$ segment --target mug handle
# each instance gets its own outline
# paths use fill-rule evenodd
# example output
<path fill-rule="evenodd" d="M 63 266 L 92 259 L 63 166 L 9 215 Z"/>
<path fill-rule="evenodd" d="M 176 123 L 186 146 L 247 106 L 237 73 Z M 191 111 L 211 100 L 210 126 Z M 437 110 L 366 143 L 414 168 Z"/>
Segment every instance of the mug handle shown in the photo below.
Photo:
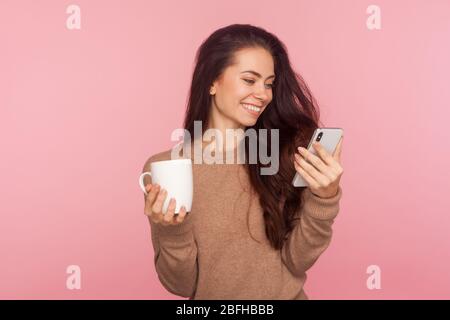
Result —
<path fill-rule="evenodd" d="M 147 174 L 148 175 L 151 177 L 151 172 L 145 172 L 141 174 L 139 178 L 139 184 L 141 189 L 144 193 L 145 195 L 149 195 L 148 194 L 144 185 L 144 178 Z"/>

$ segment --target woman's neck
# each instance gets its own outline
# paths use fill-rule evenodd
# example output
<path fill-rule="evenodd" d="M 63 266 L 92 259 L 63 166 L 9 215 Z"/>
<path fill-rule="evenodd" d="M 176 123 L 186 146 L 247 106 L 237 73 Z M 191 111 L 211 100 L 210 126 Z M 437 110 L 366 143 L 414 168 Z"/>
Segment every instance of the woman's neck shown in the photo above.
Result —
<path fill-rule="evenodd" d="M 207 140 L 203 139 L 203 148 L 212 143 L 219 148 L 218 152 L 222 151 L 224 152 L 228 150 L 235 150 L 239 145 L 244 135 L 245 131 L 245 127 L 233 120 L 228 118 L 217 110 L 217 108 L 213 107 L 209 118 L 208 119 L 208 125 L 206 130 L 205 128 L 205 132 L 209 129 L 213 129 L 215 132 L 207 135 Z M 227 139 L 228 134 L 230 136 L 228 140 Z M 214 135 L 214 138 L 210 137 Z"/>

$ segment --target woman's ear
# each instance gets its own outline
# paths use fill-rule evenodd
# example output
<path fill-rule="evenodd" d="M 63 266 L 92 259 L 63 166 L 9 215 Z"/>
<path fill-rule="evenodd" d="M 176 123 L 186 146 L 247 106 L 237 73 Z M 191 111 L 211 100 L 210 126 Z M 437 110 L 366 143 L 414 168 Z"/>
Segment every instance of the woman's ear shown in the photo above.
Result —
<path fill-rule="evenodd" d="M 217 86 L 219 85 L 220 79 L 219 77 L 218 79 L 214 80 L 210 87 L 210 94 L 212 95 L 216 94 Z"/>

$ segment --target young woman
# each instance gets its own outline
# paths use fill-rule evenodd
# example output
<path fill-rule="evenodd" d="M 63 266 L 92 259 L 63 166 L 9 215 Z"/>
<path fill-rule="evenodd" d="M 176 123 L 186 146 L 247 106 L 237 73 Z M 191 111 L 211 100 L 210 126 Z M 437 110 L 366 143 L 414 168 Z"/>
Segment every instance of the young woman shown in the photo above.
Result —
<path fill-rule="evenodd" d="M 292 70 L 285 45 L 275 36 L 256 26 L 235 24 L 219 29 L 207 38 L 198 50 L 184 123 L 184 128 L 194 137 L 194 121 L 201 121 L 203 133 L 208 128 L 218 129 L 226 138 L 225 129 L 269 129 L 279 129 L 279 167 L 276 174 L 261 175 L 259 170 L 265 166 L 262 162 L 238 164 L 193 164 L 194 194 L 192 209 L 188 215 L 183 207 L 178 214 L 173 214 L 177 199 L 171 199 L 167 212 L 163 214 L 162 207 L 167 193 L 157 185 L 152 185 L 149 176 L 146 185 L 145 212 L 150 222 L 156 272 L 163 286 L 171 293 L 192 299 L 308 299 L 303 288 L 306 280 L 306 273 L 328 246 L 331 240 L 333 222 L 338 213 L 342 191 L 339 183 L 343 170 L 340 160 L 342 138 L 333 156 L 317 145 L 318 156 L 304 150 L 299 152 L 298 147 L 307 145 L 314 131 L 320 124 L 315 100 L 302 78 Z M 144 165 L 143 172 L 149 171 L 151 162 L 171 159 L 171 149 L 151 156 Z M 292 181 L 296 171 L 310 184 L 305 188 L 292 187 Z M 244 138 L 246 152 L 250 148 L 248 140 Z M 215 151 L 219 155 L 227 149 L 223 148 Z M 268 139 L 269 150 L 273 147 Z"/>

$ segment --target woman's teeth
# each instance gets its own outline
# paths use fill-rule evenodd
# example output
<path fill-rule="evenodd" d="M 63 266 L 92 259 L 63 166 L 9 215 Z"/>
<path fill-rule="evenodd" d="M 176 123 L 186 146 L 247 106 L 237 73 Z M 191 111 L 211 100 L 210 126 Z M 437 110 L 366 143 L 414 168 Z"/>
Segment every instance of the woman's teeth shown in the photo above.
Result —
<path fill-rule="evenodd" d="M 255 111 L 256 112 L 260 112 L 261 110 L 261 108 L 251 105 L 247 104 L 242 104 L 243 107 L 249 110 Z"/>

